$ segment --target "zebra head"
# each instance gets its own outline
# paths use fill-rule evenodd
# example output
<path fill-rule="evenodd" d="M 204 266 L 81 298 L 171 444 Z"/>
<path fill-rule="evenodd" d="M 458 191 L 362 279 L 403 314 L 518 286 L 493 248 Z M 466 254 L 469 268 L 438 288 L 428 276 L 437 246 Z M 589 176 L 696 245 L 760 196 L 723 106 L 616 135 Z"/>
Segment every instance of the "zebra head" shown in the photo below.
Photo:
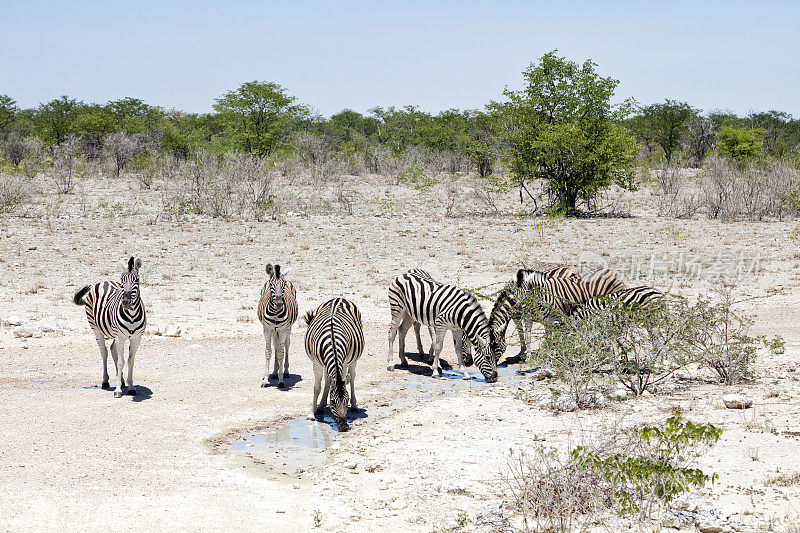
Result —
<path fill-rule="evenodd" d="M 543 272 L 536 270 L 519 269 L 517 273 L 516 282 L 516 286 L 519 288 L 529 288 L 544 285 L 548 279 L 547 275 Z"/>
<path fill-rule="evenodd" d="M 330 404 L 331 410 L 337 423 L 337 429 L 341 432 L 349 431 L 349 425 L 347 419 L 349 403 L 349 394 L 348 396 L 345 380 L 341 375 L 337 375 L 330 390 Z"/>
<path fill-rule="evenodd" d="M 281 269 L 280 265 L 276 265 L 266 264 L 266 273 L 270 276 L 269 285 L 270 297 L 268 307 L 268 312 L 273 315 L 279 315 L 283 312 L 285 304 L 284 301 L 284 294 L 286 282 L 281 273 Z"/>
<path fill-rule="evenodd" d="M 127 269 L 123 271 L 121 275 L 122 292 L 122 299 L 121 303 L 123 308 L 128 309 L 134 306 L 139 299 L 139 270 L 142 264 L 141 259 L 135 259 L 131 256 L 128 262 Z"/>
<path fill-rule="evenodd" d="M 496 363 L 500 361 L 507 348 L 506 335 L 507 323 L 505 326 L 497 330 L 493 329 L 490 330 L 490 346 L 492 355 Z"/>
<path fill-rule="evenodd" d="M 488 383 L 492 383 L 496 382 L 498 377 L 497 368 L 497 362 L 490 347 L 490 343 L 486 342 L 477 346 L 474 360 L 476 365 L 483 375 L 486 382 Z"/>

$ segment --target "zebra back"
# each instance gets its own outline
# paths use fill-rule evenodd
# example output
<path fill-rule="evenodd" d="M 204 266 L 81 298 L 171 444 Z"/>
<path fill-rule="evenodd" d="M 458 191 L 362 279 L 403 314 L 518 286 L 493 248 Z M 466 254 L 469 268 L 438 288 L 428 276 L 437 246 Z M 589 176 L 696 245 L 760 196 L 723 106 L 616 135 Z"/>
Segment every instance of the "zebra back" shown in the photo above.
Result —
<path fill-rule="evenodd" d="M 646 286 L 636 286 L 638 287 L 627 288 L 609 295 L 604 295 L 590 299 L 582 305 L 573 310 L 579 316 L 584 317 L 591 313 L 603 310 L 617 304 L 621 304 L 627 306 L 646 306 L 663 297 L 663 293 L 654 287 Z"/>
<path fill-rule="evenodd" d="M 364 338 L 362 321 L 360 312 L 356 305 L 343 298 L 334 298 L 322 304 L 313 312 L 309 311 L 304 318 L 308 326 L 305 337 L 305 346 L 306 352 L 310 359 L 324 367 L 333 380 L 339 377 L 343 379 L 346 374 L 346 367 L 357 361 L 362 354 L 364 345 Z"/>

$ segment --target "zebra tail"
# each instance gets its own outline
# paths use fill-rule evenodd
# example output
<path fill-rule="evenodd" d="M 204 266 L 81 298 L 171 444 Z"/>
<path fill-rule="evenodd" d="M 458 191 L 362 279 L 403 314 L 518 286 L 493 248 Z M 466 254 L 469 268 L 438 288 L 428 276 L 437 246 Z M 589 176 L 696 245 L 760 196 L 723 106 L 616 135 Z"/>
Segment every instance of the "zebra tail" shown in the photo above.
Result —
<path fill-rule="evenodd" d="M 73 300 L 74 304 L 79 305 L 84 305 L 83 298 L 89 290 L 91 286 L 87 285 L 78 290 L 75 294 Z"/>
<path fill-rule="evenodd" d="M 315 311 L 310 310 L 306 312 L 304 316 L 302 317 L 302 321 L 307 325 L 305 326 L 310 326 L 311 323 L 315 317 Z"/>

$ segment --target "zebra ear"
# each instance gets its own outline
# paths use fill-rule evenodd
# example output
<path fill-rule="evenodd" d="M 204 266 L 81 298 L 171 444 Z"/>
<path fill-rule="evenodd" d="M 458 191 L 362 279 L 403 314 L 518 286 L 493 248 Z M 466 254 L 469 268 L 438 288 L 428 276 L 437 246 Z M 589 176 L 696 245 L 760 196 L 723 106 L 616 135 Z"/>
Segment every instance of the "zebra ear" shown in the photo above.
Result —
<path fill-rule="evenodd" d="M 281 275 L 284 277 L 286 277 L 291 271 L 291 269 L 287 267 L 285 268 L 283 268 L 282 271 Z"/>
<path fill-rule="evenodd" d="M 274 267 L 274 273 L 276 278 L 280 278 L 281 276 L 281 271 L 280 273 L 281 268 L 280 265 L 276 264 Z"/>
<path fill-rule="evenodd" d="M 517 273 L 516 282 L 517 287 L 522 287 L 525 275 L 525 271 L 524 269 L 520 269 Z"/>
<path fill-rule="evenodd" d="M 273 274 L 273 267 L 272 265 L 268 263 L 266 266 L 266 273 L 271 277 Z"/>
<path fill-rule="evenodd" d="M 138 258 L 135 260 L 134 267 L 137 271 L 138 270 L 141 268 L 142 262 L 141 258 Z"/>
<path fill-rule="evenodd" d="M 129 258 L 128 265 L 128 271 L 129 271 L 133 270 L 134 266 L 134 258 L 133 256 Z"/>

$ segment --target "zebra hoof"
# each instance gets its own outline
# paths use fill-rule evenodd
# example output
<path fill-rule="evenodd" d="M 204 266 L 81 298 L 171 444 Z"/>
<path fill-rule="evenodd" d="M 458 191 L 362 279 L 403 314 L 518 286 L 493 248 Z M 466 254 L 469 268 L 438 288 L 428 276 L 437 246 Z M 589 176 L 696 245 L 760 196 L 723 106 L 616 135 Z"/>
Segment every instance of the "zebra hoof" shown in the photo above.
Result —
<path fill-rule="evenodd" d="M 123 392 L 121 390 L 118 390 L 114 391 L 114 397 L 116 398 L 120 398 L 123 396 Z"/>
<path fill-rule="evenodd" d="M 134 396 L 138 393 L 137 392 L 135 388 L 136 387 L 132 387 L 128 389 L 126 393 L 128 395 Z"/>
<path fill-rule="evenodd" d="M 110 389 L 110 385 L 109 382 L 103 382 L 101 385 L 101 389 L 105 390 L 109 390 Z"/>
<path fill-rule="evenodd" d="M 268 382 L 266 381 L 262 381 L 260 387 L 263 388 L 267 388 L 268 386 Z"/>
<path fill-rule="evenodd" d="M 465 380 L 470 380 L 472 379 L 471 375 L 464 373 L 466 374 L 462 374 L 462 379 Z"/>
<path fill-rule="evenodd" d="M 286 388 L 284 382 L 279 382 L 277 386 L 277 388 L 282 389 Z"/>
<path fill-rule="evenodd" d="M 395 365 L 388 365 L 387 368 L 388 371 L 393 371 L 395 369 L 394 366 Z"/>

